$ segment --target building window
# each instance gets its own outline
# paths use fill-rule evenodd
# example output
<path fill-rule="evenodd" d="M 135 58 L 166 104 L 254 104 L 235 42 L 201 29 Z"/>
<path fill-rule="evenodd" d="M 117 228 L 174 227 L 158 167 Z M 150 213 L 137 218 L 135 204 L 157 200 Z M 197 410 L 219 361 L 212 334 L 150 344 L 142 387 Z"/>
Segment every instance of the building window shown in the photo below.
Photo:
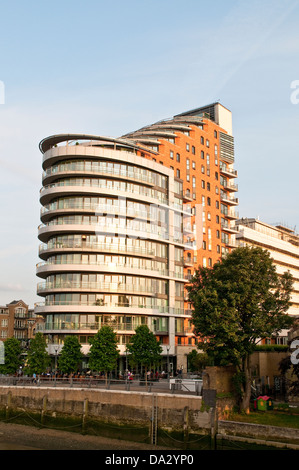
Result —
<path fill-rule="evenodd" d="M 201 144 L 204 145 L 204 137 L 201 136 Z"/>
<path fill-rule="evenodd" d="M 170 158 L 173 159 L 174 157 L 174 153 L 171 149 L 170 151 Z"/>
<path fill-rule="evenodd" d="M 201 173 L 204 174 L 205 172 L 205 168 L 203 164 L 201 167 Z"/>
<path fill-rule="evenodd" d="M 176 155 L 176 161 L 179 162 L 180 162 L 180 155 L 178 152 Z"/>
<path fill-rule="evenodd" d="M 176 171 L 176 177 L 179 178 L 180 178 L 180 171 L 178 168 Z"/>
<path fill-rule="evenodd" d="M 186 166 L 187 170 L 190 170 L 190 161 L 188 157 L 186 160 Z"/>
<path fill-rule="evenodd" d="M 186 149 L 189 153 L 190 149 L 190 144 L 188 143 L 186 143 Z"/>
<path fill-rule="evenodd" d="M 196 162 L 194 161 L 192 161 L 192 169 L 194 169 L 195 171 L 196 167 Z"/>
<path fill-rule="evenodd" d="M 218 131 L 214 130 L 214 137 L 217 138 L 217 132 Z"/>
<path fill-rule="evenodd" d="M 205 181 L 203 180 L 201 180 L 201 185 L 202 189 L 205 189 Z"/>
<path fill-rule="evenodd" d="M 192 187 L 195 188 L 196 188 L 196 179 L 193 175 L 192 180 Z"/>
<path fill-rule="evenodd" d="M 206 146 L 209 147 L 210 145 L 210 143 L 208 139 L 206 141 Z"/>
<path fill-rule="evenodd" d="M 201 151 L 201 159 L 204 159 L 205 158 L 204 153 L 204 151 Z"/>
<path fill-rule="evenodd" d="M 192 154 L 195 155 L 195 146 L 192 146 Z"/>

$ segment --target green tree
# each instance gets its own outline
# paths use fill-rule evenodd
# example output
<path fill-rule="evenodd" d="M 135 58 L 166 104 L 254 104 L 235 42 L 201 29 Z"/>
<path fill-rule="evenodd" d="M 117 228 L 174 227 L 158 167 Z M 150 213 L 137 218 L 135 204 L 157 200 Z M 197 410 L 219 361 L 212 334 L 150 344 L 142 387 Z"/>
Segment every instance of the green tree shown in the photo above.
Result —
<path fill-rule="evenodd" d="M 134 364 L 139 364 L 145 368 L 146 386 L 147 384 L 147 371 L 149 366 L 157 364 L 160 362 L 161 358 L 162 349 L 160 341 L 158 341 L 153 333 L 149 329 L 147 325 L 142 325 L 137 327 L 135 331 L 135 335 L 132 336 L 129 343 L 127 345 L 127 350 L 130 355 L 129 360 Z"/>
<path fill-rule="evenodd" d="M 58 363 L 59 368 L 63 373 L 68 374 L 72 373 L 78 370 L 83 357 L 83 353 L 81 351 L 81 345 L 77 336 L 74 335 L 65 337 L 64 344 L 61 350 L 61 354 L 59 358 Z"/>
<path fill-rule="evenodd" d="M 47 346 L 46 341 L 42 333 L 38 332 L 33 339 L 31 339 L 26 362 L 26 366 L 25 371 L 30 374 L 36 373 L 34 374 L 40 374 L 46 371 L 47 367 L 49 367 L 50 363 L 50 358 L 46 350 Z"/>
<path fill-rule="evenodd" d="M 195 349 L 194 349 L 187 355 L 189 370 L 192 372 L 200 372 L 208 365 L 212 365 L 212 361 L 209 357 L 207 353 L 200 353 Z"/>
<path fill-rule="evenodd" d="M 279 276 L 271 258 L 269 252 L 258 247 L 241 247 L 234 250 L 211 268 L 199 268 L 188 287 L 189 297 L 194 309 L 193 316 L 193 323 L 195 327 L 195 332 L 201 339 L 199 346 L 211 357 L 216 365 L 223 365 L 232 364 L 236 367 L 237 373 L 236 381 L 240 386 L 240 408 L 248 413 L 251 391 L 251 383 L 249 359 L 257 342 L 262 339 L 267 338 L 292 324 L 292 319 L 287 313 L 292 285 L 292 277 L 289 273 Z"/>
<path fill-rule="evenodd" d="M 4 364 L 0 364 L 0 374 L 12 374 L 16 373 L 19 369 L 23 362 L 21 358 L 21 354 L 22 352 L 19 340 L 13 337 L 7 339 L 4 343 Z"/>
<path fill-rule="evenodd" d="M 96 334 L 90 341 L 91 347 L 89 353 L 89 367 L 93 370 L 100 372 L 104 372 L 105 374 L 106 384 L 107 380 L 108 372 L 110 372 L 116 367 L 119 354 L 116 335 L 112 327 L 104 324 Z"/>

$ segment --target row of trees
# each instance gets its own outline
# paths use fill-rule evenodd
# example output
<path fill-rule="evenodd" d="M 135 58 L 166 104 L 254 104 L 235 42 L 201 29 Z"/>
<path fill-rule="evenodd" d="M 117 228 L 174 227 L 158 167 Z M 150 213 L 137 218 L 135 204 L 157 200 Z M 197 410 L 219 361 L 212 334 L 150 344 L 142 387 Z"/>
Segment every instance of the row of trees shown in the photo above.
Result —
<path fill-rule="evenodd" d="M 26 355 L 22 355 L 22 351 L 18 340 L 14 338 L 7 339 L 4 344 L 5 348 L 5 360 L 3 365 L 0 365 L 0 373 L 5 374 L 14 374 L 22 368 L 23 372 L 28 375 L 45 373 L 50 366 L 51 359 L 46 350 L 47 345 L 44 337 L 41 333 L 37 333 L 34 339 L 31 340 L 30 347 Z M 116 368 L 119 355 L 116 334 L 110 326 L 102 326 L 100 330 L 90 340 L 91 345 L 88 356 L 89 367 L 92 371 L 104 373 L 107 381 L 108 373 L 112 371 Z M 142 325 L 136 328 L 136 334 L 132 336 L 130 341 L 127 346 L 128 359 L 131 365 L 142 365 L 145 369 L 145 376 L 147 381 L 147 371 L 149 366 L 158 364 L 161 359 L 162 348 L 160 343 L 146 325 Z M 79 369 L 84 356 L 77 336 L 69 336 L 65 338 L 63 347 L 59 356 L 57 365 L 60 371 L 65 374 L 69 374 L 75 372 Z"/>

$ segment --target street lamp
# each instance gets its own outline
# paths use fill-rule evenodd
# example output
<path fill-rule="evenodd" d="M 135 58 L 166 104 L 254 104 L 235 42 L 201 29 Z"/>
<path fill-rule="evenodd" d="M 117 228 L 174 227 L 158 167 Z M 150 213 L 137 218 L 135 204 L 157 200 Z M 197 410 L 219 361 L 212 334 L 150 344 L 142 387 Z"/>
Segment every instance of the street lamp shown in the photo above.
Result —
<path fill-rule="evenodd" d="M 166 348 L 167 350 L 167 371 L 168 383 L 170 380 L 170 370 L 169 355 L 170 347 L 168 344 Z"/>
<path fill-rule="evenodd" d="M 56 387 L 56 383 L 57 369 L 57 362 L 58 350 L 58 346 L 56 346 L 55 348 L 54 346 L 55 356 L 55 385 Z"/>

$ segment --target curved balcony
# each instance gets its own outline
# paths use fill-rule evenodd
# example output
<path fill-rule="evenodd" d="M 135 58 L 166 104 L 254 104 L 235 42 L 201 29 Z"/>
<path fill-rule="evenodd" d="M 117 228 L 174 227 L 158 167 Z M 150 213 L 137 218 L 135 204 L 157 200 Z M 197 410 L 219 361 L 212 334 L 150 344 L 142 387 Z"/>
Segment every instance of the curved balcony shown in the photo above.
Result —
<path fill-rule="evenodd" d="M 84 234 L 93 235 L 97 234 L 99 235 L 103 234 L 127 236 L 133 239 L 135 238 L 148 239 L 159 241 L 169 242 L 169 235 L 167 231 L 162 232 L 160 226 L 155 223 L 146 223 L 146 226 L 139 229 L 136 229 L 120 225 L 122 218 L 118 219 L 113 219 L 113 224 L 106 225 L 99 222 L 92 224 L 79 221 L 77 223 L 73 220 L 64 220 L 60 223 L 57 221 L 52 221 L 46 224 L 41 224 L 38 228 L 38 238 L 43 242 L 47 242 L 50 237 L 55 235 L 59 232 L 60 235 L 65 234 Z"/>
<path fill-rule="evenodd" d="M 79 162 L 68 166 L 71 167 L 66 169 L 52 167 L 48 168 L 44 171 L 42 175 L 43 181 L 43 185 L 47 185 L 52 183 L 58 178 L 76 176 L 87 176 L 93 177 L 95 176 L 104 178 L 105 177 L 120 179 L 127 181 L 136 182 L 141 182 L 145 184 L 150 186 L 154 186 L 155 182 L 153 176 L 150 174 L 145 174 L 137 170 L 137 171 L 127 169 L 125 170 L 115 168 L 111 169 L 107 168 L 103 169 L 94 169 L 90 167 L 92 166 L 84 162 Z"/>
<path fill-rule="evenodd" d="M 109 185 L 109 180 L 100 179 L 96 179 L 89 181 L 84 181 L 79 179 L 76 181 L 68 180 L 64 180 L 44 186 L 40 190 L 40 203 L 44 206 L 50 202 L 55 198 L 68 195 L 91 196 L 96 196 L 103 195 L 117 197 L 125 199 L 129 194 L 131 199 L 140 200 L 152 204 L 168 204 L 168 199 L 166 195 L 160 191 L 136 184 L 127 185 L 123 188 L 117 184 L 113 184 Z"/>
<path fill-rule="evenodd" d="M 51 208 L 47 205 L 41 208 L 41 221 L 45 223 L 52 218 L 54 214 L 56 216 L 63 215 L 92 214 L 97 216 L 102 215 L 117 215 L 128 218 L 137 218 L 142 220 L 151 221 L 150 206 L 149 207 L 149 211 L 144 210 L 140 210 L 129 207 L 123 207 L 112 205 L 107 205 L 79 203 L 70 203 L 61 208 L 62 207 Z"/>
<path fill-rule="evenodd" d="M 39 256 L 43 259 L 47 259 L 49 255 L 56 254 L 71 252 L 86 252 L 109 253 L 126 255 L 128 254 L 132 254 L 135 256 L 139 256 L 147 258 L 154 258 L 155 256 L 154 250 L 150 250 L 139 246 L 131 245 L 133 246 L 124 245 L 120 245 L 104 243 L 88 243 L 81 240 L 81 243 L 69 241 L 70 242 L 57 243 L 41 244 L 39 248 Z"/>
<path fill-rule="evenodd" d="M 36 264 L 36 274 L 41 278 L 45 278 L 51 274 L 55 274 L 71 272 L 78 273 L 78 272 L 87 273 L 101 273 L 114 274 L 116 273 L 124 275 L 126 274 L 131 275 L 137 274 L 141 276 L 165 279 L 171 278 L 177 280 L 184 280 L 183 277 L 179 278 L 178 273 L 175 273 L 166 269 L 165 270 L 142 267 L 137 267 L 133 265 L 117 265 L 113 263 L 85 263 L 87 264 L 69 263 L 65 264 L 52 262 L 44 262 Z"/>
<path fill-rule="evenodd" d="M 132 323 L 133 322 L 123 324 L 119 323 L 111 322 L 104 323 L 96 322 L 92 323 L 76 322 L 72 322 L 63 321 L 59 322 L 48 322 L 44 324 L 39 327 L 39 331 L 46 331 L 53 334 L 67 330 L 70 332 L 79 333 L 94 333 L 100 329 L 102 325 L 107 325 L 111 327 L 117 333 L 125 333 L 134 334 L 136 329 L 140 325 Z M 157 329 L 154 325 L 150 325 L 150 330 L 155 334 L 168 334 L 168 325 L 162 328 Z"/>
<path fill-rule="evenodd" d="M 146 286 L 142 286 L 137 284 L 132 284 L 113 282 L 103 282 L 99 283 L 95 282 L 50 282 L 46 282 L 38 283 L 37 288 L 37 294 L 43 296 L 49 295 L 51 293 L 65 292 L 63 293 L 72 292 L 78 292 L 115 293 L 125 293 L 129 295 L 132 294 L 141 292 L 144 295 L 152 297 L 156 295 L 152 288 Z"/>
<path fill-rule="evenodd" d="M 110 304 L 106 303 L 99 305 L 74 302 L 75 303 L 61 301 L 57 302 L 54 301 L 50 303 L 41 302 L 35 303 L 35 313 L 40 315 L 65 313 L 96 314 L 125 314 L 127 309 L 131 315 L 158 316 L 176 316 L 190 318 L 191 316 L 191 311 L 177 308 L 154 306 L 150 307 L 142 305 L 116 304 Z"/>

